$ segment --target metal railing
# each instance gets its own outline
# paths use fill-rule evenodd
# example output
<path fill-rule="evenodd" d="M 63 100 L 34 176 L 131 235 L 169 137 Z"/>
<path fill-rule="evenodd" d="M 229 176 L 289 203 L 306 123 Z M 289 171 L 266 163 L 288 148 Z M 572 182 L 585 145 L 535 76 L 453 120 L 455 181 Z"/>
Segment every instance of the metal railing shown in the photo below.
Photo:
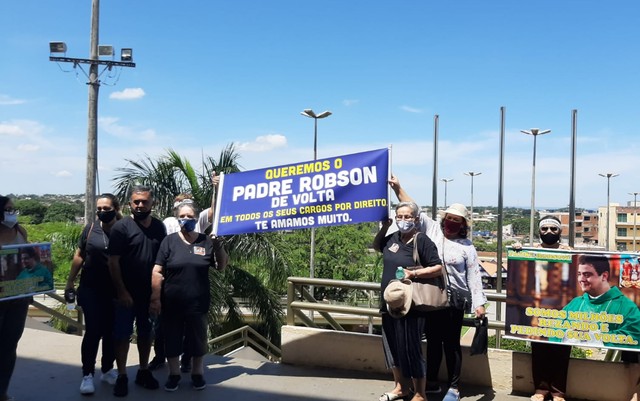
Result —
<path fill-rule="evenodd" d="M 287 325 L 296 325 L 296 318 L 308 327 L 319 328 L 315 320 L 302 311 L 318 312 L 320 316 L 324 318 L 325 322 L 335 330 L 341 331 L 345 330 L 339 322 L 337 318 L 329 313 L 362 316 L 367 317 L 370 327 L 380 318 L 378 303 L 378 297 L 373 294 L 379 294 L 382 286 L 378 283 L 295 277 L 289 277 L 287 288 Z M 306 288 L 310 286 L 319 287 L 344 288 L 365 291 L 369 306 L 365 307 L 348 305 L 344 303 L 339 304 L 319 302 L 313 298 Z M 496 331 L 496 345 L 500 347 L 500 338 L 505 327 L 505 322 L 501 320 L 491 320 L 488 327 Z M 488 301 L 495 303 L 498 310 L 502 310 L 502 306 L 506 301 L 506 293 L 496 293 L 488 292 L 487 297 Z M 462 325 L 474 327 L 474 318 L 465 318 Z M 501 312 L 496 316 L 502 316 Z"/>
<path fill-rule="evenodd" d="M 53 318 L 57 319 L 65 325 L 74 327 L 76 329 L 74 334 L 82 336 L 85 328 L 83 321 L 83 315 L 81 307 L 76 306 L 76 318 L 68 316 L 34 299 L 32 305 L 36 308 L 44 312 Z M 62 306 L 66 304 L 64 297 L 54 292 L 44 294 L 44 295 L 52 298 L 59 302 Z"/>
<path fill-rule="evenodd" d="M 281 349 L 277 347 L 255 330 L 249 326 L 245 326 L 209 340 L 208 343 L 210 352 L 220 355 L 228 356 L 240 350 L 249 346 L 254 350 L 258 352 L 264 357 L 271 361 L 275 362 L 280 361 L 281 355 Z"/>

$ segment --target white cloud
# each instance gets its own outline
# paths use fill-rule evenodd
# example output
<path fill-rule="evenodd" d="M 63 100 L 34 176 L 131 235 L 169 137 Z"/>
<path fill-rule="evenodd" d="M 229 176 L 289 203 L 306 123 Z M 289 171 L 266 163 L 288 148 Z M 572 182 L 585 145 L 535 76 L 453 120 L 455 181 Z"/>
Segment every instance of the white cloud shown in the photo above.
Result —
<path fill-rule="evenodd" d="M 40 146 L 33 144 L 21 144 L 17 147 L 19 151 L 30 152 L 35 152 L 39 150 L 40 148 Z"/>
<path fill-rule="evenodd" d="M 134 100 L 139 99 L 145 96 L 145 91 L 141 88 L 126 88 L 122 91 L 110 93 L 109 97 L 110 99 L 121 100 Z"/>
<path fill-rule="evenodd" d="M 8 95 L 0 94 L 0 106 L 9 105 L 17 105 L 26 103 L 26 100 L 20 99 L 16 99 L 9 96 Z"/>
<path fill-rule="evenodd" d="M 14 123 L 12 123 L 4 122 L 0 123 L 0 135 L 15 136 L 20 136 L 24 135 L 24 131 L 22 129 L 18 124 Z"/>
<path fill-rule="evenodd" d="M 420 109 L 415 108 L 408 106 L 404 105 L 400 107 L 401 110 L 406 111 L 412 113 L 422 113 L 424 112 Z"/>
<path fill-rule="evenodd" d="M 348 107 L 359 103 L 359 100 L 355 99 L 347 99 L 343 100 L 343 105 L 347 106 Z"/>
<path fill-rule="evenodd" d="M 112 117 L 99 117 L 99 128 L 105 132 L 113 136 L 134 141 L 138 141 L 141 139 L 145 141 L 150 141 L 156 139 L 157 135 L 155 129 L 145 129 L 140 131 L 130 127 L 118 124 L 120 118 Z"/>
<path fill-rule="evenodd" d="M 237 143 L 236 146 L 237 150 L 241 151 L 252 152 L 263 152 L 272 150 L 278 148 L 285 147 L 287 144 L 287 139 L 285 136 L 278 134 L 267 134 L 269 135 L 259 136 L 252 142 Z"/>
<path fill-rule="evenodd" d="M 72 173 L 66 170 L 62 170 L 57 172 L 56 173 L 55 171 L 54 176 L 59 177 L 68 177 L 72 176 Z"/>

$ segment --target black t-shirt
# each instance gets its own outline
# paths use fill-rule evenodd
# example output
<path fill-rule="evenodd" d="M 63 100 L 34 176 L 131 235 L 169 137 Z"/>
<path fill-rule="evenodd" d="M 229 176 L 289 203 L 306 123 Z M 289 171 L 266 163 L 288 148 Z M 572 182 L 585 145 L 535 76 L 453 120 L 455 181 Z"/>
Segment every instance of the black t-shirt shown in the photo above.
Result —
<path fill-rule="evenodd" d="M 386 311 L 386 305 L 383 299 L 384 292 L 389 282 L 395 278 L 395 274 L 397 267 L 411 267 L 416 265 L 413 259 L 413 252 L 414 242 L 412 241 L 406 244 L 400 239 L 400 232 L 398 231 L 382 239 L 381 245 L 383 252 L 383 268 L 380 297 L 381 301 L 381 308 Z M 427 267 L 442 264 L 435 243 L 423 233 L 418 233 L 417 240 L 418 252 L 420 259 L 420 266 Z"/>
<path fill-rule="evenodd" d="M 100 221 L 96 221 L 85 226 L 78 241 L 78 246 L 81 255 L 84 260 L 82 267 L 80 281 L 80 287 L 87 288 L 111 296 L 115 293 L 108 267 L 108 253 L 109 235 L 103 231 Z"/>
<path fill-rule="evenodd" d="M 164 224 L 159 220 L 153 217 L 148 228 L 139 224 L 131 217 L 125 217 L 114 224 L 112 228 L 108 248 L 108 254 L 120 256 L 120 266 L 123 281 L 128 291 L 133 298 L 148 301 L 151 294 L 151 274 L 159 247 L 162 241 L 166 236 L 166 230 Z"/>
<path fill-rule="evenodd" d="M 215 266 L 215 251 L 220 245 L 218 241 L 214 242 L 206 235 L 200 234 L 193 243 L 189 244 L 182 240 L 178 232 L 164 238 L 157 255 L 156 264 L 163 266 L 163 273 L 164 277 L 161 302 L 163 312 L 177 312 L 189 314 L 199 314 L 208 312 L 210 301 L 209 269 Z"/>

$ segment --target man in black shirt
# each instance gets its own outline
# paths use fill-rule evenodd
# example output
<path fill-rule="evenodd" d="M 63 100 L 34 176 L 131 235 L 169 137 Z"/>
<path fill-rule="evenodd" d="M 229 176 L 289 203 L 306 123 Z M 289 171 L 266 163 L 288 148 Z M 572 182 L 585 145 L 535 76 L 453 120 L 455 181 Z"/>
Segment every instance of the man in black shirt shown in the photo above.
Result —
<path fill-rule="evenodd" d="M 159 246 L 166 235 L 164 224 L 159 220 L 151 216 L 151 210 L 154 202 L 153 191 L 148 186 L 135 186 L 132 190 L 130 201 L 132 217 L 126 217 L 115 223 L 111 230 L 108 252 L 109 256 L 109 268 L 117 296 L 114 330 L 116 361 L 119 375 L 114 388 L 114 396 L 123 397 L 128 394 L 128 379 L 126 373 L 126 367 L 130 336 L 133 332 L 133 323 L 135 319 L 137 330 L 137 343 L 140 367 L 137 373 L 135 383 L 147 389 L 156 389 L 160 386 L 147 367 L 152 340 L 152 328 L 149 319 L 149 304 L 151 292 L 151 274 Z"/>

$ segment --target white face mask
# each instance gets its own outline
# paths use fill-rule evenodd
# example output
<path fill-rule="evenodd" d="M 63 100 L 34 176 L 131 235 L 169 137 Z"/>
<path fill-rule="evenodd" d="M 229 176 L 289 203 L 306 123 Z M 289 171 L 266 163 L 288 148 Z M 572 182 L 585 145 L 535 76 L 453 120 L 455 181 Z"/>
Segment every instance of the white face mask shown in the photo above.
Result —
<path fill-rule="evenodd" d="M 400 220 L 395 222 L 397 223 L 398 228 L 401 233 L 405 233 L 409 232 L 413 230 L 415 226 L 415 222 L 414 221 Z"/>
<path fill-rule="evenodd" d="M 17 214 L 14 213 L 4 212 L 4 219 L 2 222 L 2 224 L 10 228 L 13 228 L 17 222 Z"/>

